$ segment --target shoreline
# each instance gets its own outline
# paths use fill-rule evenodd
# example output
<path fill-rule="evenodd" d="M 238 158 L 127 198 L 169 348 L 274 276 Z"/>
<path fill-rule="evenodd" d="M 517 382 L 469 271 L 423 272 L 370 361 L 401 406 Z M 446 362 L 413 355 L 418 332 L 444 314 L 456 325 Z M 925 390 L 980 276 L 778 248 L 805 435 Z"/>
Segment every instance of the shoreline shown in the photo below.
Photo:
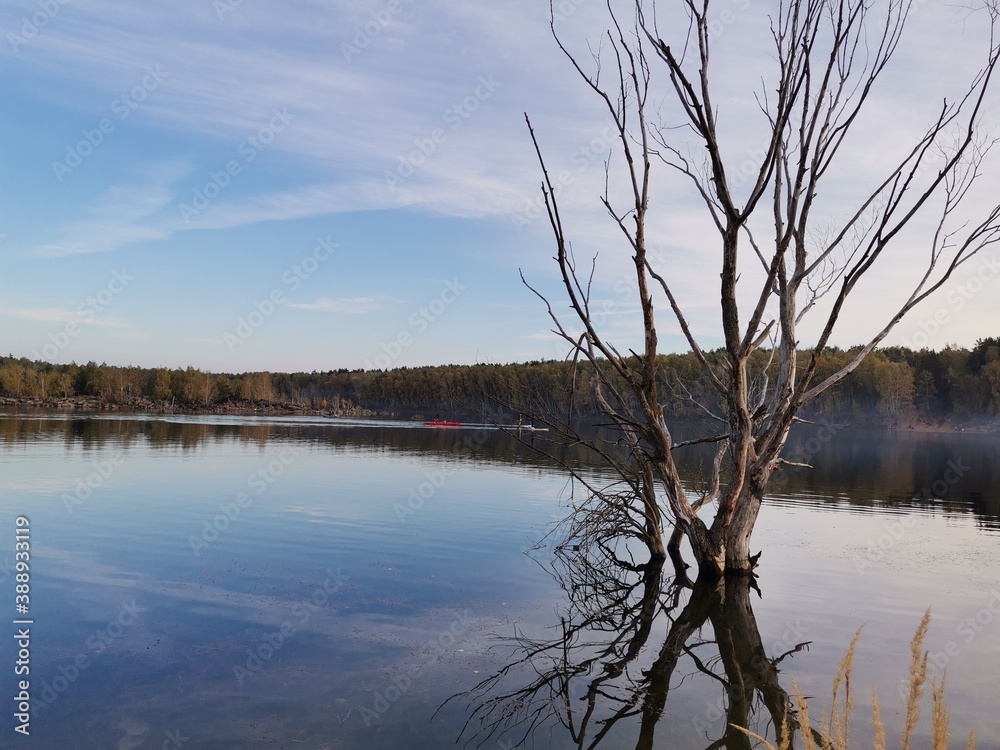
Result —
<path fill-rule="evenodd" d="M 265 416 L 308 416 L 332 418 L 424 419 L 425 413 L 408 410 L 405 417 L 395 410 L 382 411 L 353 406 L 345 409 L 321 409 L 288 402 L 227 401 L 209 406 L 196 406 L 165 401 L 156 402 L 147 398 L 136 398 L 123 403 L 106 402 L 94 396 L 75 396 L 63 398 L 41 400 L 30 398 L 0 397 L 0 411 L 10 408 L 65 413 L 106 413 L 168 415 L 173 414 L 198 415 Z M 870 420 L 848 421 L 836 417 L 827 422 L 816 418 L 807 419 L 805 423 L 812 426 L 835 425 L 840 429 L 861 429 L 932 433 L 972 433 L 981 434 L 1000 433 L 1000 417 L 983 416 L 970 419 L 957 419 L 953 417 L 942 417 L 932 420 L 910 418 L 891 422 L 876 417 Z M 429 410 L 437 414 L 446 413 L 441 410 Z"/>
<path fill-rule="evenodd" d="M 196 415 L 273 416 L 364 417 L 380 417 L 376 411 L 360 408 L 354 408 L 334 410 L 313 408 L 291 403 L 275 403 L 244 401 L 230 401 L 208 406 L 194 406 L 165 401 L 157 402 L 144 398 L 132 399 L 125 403 L 111 403 L 92 396 L 75 396 L 66 398 L 40 400 L 29 398 L 0 397 L 0 409 L 11 407 L 26 408 L 43 412 L 144 414 L 163 415 L 175 414 Z"/>

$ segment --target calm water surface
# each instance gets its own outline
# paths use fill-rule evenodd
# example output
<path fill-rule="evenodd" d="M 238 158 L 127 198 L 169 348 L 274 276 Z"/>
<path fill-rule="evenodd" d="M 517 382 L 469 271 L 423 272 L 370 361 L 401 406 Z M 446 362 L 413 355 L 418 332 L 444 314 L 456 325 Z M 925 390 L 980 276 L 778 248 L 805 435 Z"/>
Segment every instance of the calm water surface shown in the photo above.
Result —
<path fill-rule="evenodd" d="M 1000 436 L 819 430 L 795 435 L 789 449 L 816 468 L 787 470 L 778 477 L 753 539 L 763 551 L 757 592 L 673 592 L 667 573 L 609 575 L 555 556 L 543 540 L 569 489 L 564 476 L 500 433 L 482 430 L 432 430 L 399 423 L 204 417 L 92 417 L 37 415 L 0 416 L 0 518 L 8 541 L 0 546 L 0 590 L 8 603 L 0 675 L 9 708 L 0 717 L 0 747 L 73 748 L 367 748 L 514 747 L 522 740 L 532 747 L 750 747 L 726 731 L 726 721 L 743 711 L 754 729 L 765 734 L 793 684 L 825 708 L 837 662 L 857 628 L 864 626 L 854 677 L 859 738 L 869 729 L 870 690 L 877 690 L 892 737 L 899 732 L 910 637 L 928 606 L 934 617 L 926 644 L 933 662 L 946 669 L 954 735 L 975 727 L 981 748 L 1000 747 L 1000 717 L 995 712 L 1000 666 Z M 14 732 L 14 527 L 19 515 L 29 517 L 32 549 L 30 689 L 35 706 L 28 739 Z"/>

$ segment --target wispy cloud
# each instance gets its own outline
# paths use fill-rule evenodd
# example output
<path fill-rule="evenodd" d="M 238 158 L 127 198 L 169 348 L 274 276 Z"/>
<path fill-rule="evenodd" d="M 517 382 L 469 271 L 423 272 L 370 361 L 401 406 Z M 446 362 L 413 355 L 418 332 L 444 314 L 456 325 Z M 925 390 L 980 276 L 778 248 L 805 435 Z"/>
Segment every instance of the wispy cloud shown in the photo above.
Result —
<path fill-rule="evenodd" d="M 66 225 L 59 229 L 57 239 L 37 245 L 36 251 L 40 256 L 57 256 L 111 252 L 133 243 L 168 238 L 173 232 L 163 222 L 157 220 L 157 214 L 174 202 L 173 185 L 190 171 L 190 166 L 184 161 L 168 161 L 146 165 L 138 169 L 140 180 L 132 184 L 111 185 L 85 208 L 89 218 Z"/>
<path fill-rule="evenodd" d="M 543 331 L 524 335 L 520 337 L 525 340 L 538 341 L 549 341 L 562 340 L 562 338 L 556 333 L 552 331 Z"/>
<path fill-rule="evenodd" d="M 357 297 L 336 299 L 326 298 L 320 298 L 311 303 L 289 303 L 289 307 L 300 309 L 334 313 L 344 313 L 354 315 L 363 314 L 384 307 L 378 299 L 371 297 Z"/>
<path fill-rule="evenodd" d="M 148 212 L 142 227 L 113 228 L 113 221 L 66 227 L 66 235 L 37 249 L 46 256 L 105 251 L 191 229 L 222 229 L 263 221 L 281 221 L 342 212 L 406 207 L 465 217 L 496 214 L 519 206 L 522 189 L 537 184 L 537 171 L 520 116 L 522 101 L 505 113 L 503 102 L 529 75 L 536 85 L 550 85 L 519 65 L 500 64 L 485 41 L 507 50 L 533 47 L 546 58 L 556 58 L 553 47 L 534 43 L 547 35 L 546 9 L 528 0 L 518 0 L 519 9 L 488 14 L 492 23 L 483 26 L 484 16 L 438 1 L 395 15 L 357 59 L 344 60 L 341 50 L 370 19 L 368 10 L 354 2 L 310 3 L 293 7 L 242 4 L 219 19 L 211 4 L 186 7 L 180 15 L 175 8 L 137 5 L 124 14 L 112 2 L 99 1 L 64 7 L 54 23 L 17 54 L 21 61 L 76 84 L 50 96 L 73 99 L 83 109 L 103 90 L 109 105 L 115 96 L 132 88 L 147 65 L 160 65 L 170 76 L 130 117 L 215 142 L 217 154 L 200 153 L 199 177 L 237 157 L 236 145 L 258 133 L 276 107 L 286 107 L 296 121 L 267 148 L 280 152 L 297 178 L 288 186 L 251 187 L 252 178 L 240 178 L 240 194 L 227 194 L 190 222 L 178 222 L 176 212 L 157 223 Z M 447 137 L 414 175 L 393 191 L 384 179 L 406 159 L 425 161 L 419 147 L 438 129 Z M 499 85 L 486 99 L 474 96 L 484 76 Z M 529 42 L 523 25 L 510 26 L 510 18 L 534 18 Z M 22 1 L 11 14 L 11 25 L 34 5 Z M 428 87 L 428 71 L 433 71 L 434 87 Z"/>
<path fill-rule="evenodd" d="M 144 241 L 163 239 L 169 236 L 168 232 L 152 227 L 121 225 L 110 222 L 83 222 L 65 228 L 63 232 L 67 237 L 56 242 L 42 244 L 37 247 L 38 255 L 53 257 L 81 254 L 111 252 L 128 245 Z"/>
<path fill-rule="evenodd" d="M 285 221 L 339 213 L 394 207 L 389 190 L 373 181 L 365 183 L 341 184 L 316 184 L 283 191 L 277 191 L 253 196 L 237 201 L 219 201 L 186 222 L 173 218 L 167 226 L 174 231 L 189 229 L 227 229 L 265 221 Z"/>
<path fill-rule="evenodd" d="M 607 116 L 558 51 L 548 27 L 549 4 L 538 0 L 507 0 L 503 3 L 407 2 L 348 60 L 342 51 L 372 20 L 373 3 L 356 0 L 313 0 L 303 3 L 232 3 L 224 15 L 211 2 L 142 3 L 90 0 L 59 4 L 59 12 L 25 45 L 0 44 L 0 57 L 26 84 L 11 94 L 31 106 L 12 106 L 29 129 L 35 103 L 47 119 L 45 128 L 23 141 L 39 143 L 29 163 L 10 171 L 9 190 L 31 195 L 33 167 L 42 175 L 33 205 L 52 208 L 25 212 L 24 227 L 10 223 L 3 252 L 16 241 L 36 256 L 88 256 L 152 242 L 175 249 L 188 231 L 214 230 L 214 247 L 245 250 L 233 272 L 251 279 L 255 261 L 279 246 L 263 248 L 281 232 L 231 233 L 224 231 L 266 222 L 300 222 L 322 216 L 399 209 L 442 217 L 487 218 L 485 232 L 517 229 L 506 256 L 481 267 L 470 250 L 469 267 L 488 287 L 500 262 L 523 268 L 531 283 L 544 287 L 552 272 L 551 231 L 541 200 L 539 167 L 522 116 L 529 113 L 557 191 L 562 218 L 581 264 L 599 253 L 593 299 L 614 301 L 602 322 L 614 331 L 633 325 L 627 245 L 599 201 L 607 189 L 619 214 L 635 205 L 616 154 L 606 175 Z M 851 216 L 848 188 L 879 182 L 899 133 L 920 132 L 961 69 L 973 62 L 976 44 L 952 44 L 948 61 L 925 55 L 943 40 L 940 19 L 955 15 L 945 5 L 924 4 L 910 26 L 914 34 L 854 139 L 849 169 L 832 175 L 815 215 Z M 694 330 L 711 345 L 718 334 L 717 259 L 713 228 L 700 206 L 693 210 L 690 184 L 664 169 L 651 188 L 646 241 L 669 254 L 658 268 L 667 277 Z M 767 140 L 768 119 L 758 112 L 754 93 L 774 64 L 770 40 L 748 16 L 726 27 L 712 58 L 726 157 L 740 171 Z M 573 0 L 556 28 L 586 66 L 591 62 L 588 47 L 608 24 L 604 4 Z M 45 166 L 105 117 L 113 118 L 115 130 L 79 172 L 56 191 Z M 388 298 L 357 297 L 290 304 L 304 311 L 359 315 L 396 303 Z M 235 159 L 241 172 L 188 222 L 177 210 Z M 168 77 L 122 120 L 113 104 L 139 84 L 149 66 L 161 67 Z M 295 117 L 251 163 L 238 147 L 264 130 L 277 108 Z M 0 28 L 15 30 L 40 7 L 37 0 L 11 0 L 0 7 Z M 71 322 L 70 309 L 25 308 L 20 319 Z M 679 129 L 667 133 L 699 169 L 704 150 Z M 664 102 L 661 125 L 672 128 L 684 119 Z M 684 18 L 681 3 L 661 20 L 665 30 Z M 483 78 L 496 82 L 487 96 L 475 93 Z M 742 277 L 744 290 L 760 271 L 751 265 Z M 134 154 L 166 161 L 137 167 Z M 525 339 L 543 349 L 551 333 Z M 757 236 L 773 231 L 765 214 Z M 380 288 L 358 283 L 355 294 Z M 993 101 L 986 122 L 999 119 Z M 675 333 L 668 309 L 661 319 Z M 532 308 L 543 323 L 545 309 Z M 346 244 L 352 222 L 344 222 Z"/>
<path fill-rule="evenodd" d="M 119 319 L 103 316 L 94 316 L 92 310 L 87 312 L 81 312 L 62 307 L 50 307 L 46 308 L 27 308 L 13 309 L 0 311 L 1 315 L 31 321 L 61 324 L 74 323 L 78 325 L 91 325 L 111 327 L 122 327 L 126 324 Z"/>

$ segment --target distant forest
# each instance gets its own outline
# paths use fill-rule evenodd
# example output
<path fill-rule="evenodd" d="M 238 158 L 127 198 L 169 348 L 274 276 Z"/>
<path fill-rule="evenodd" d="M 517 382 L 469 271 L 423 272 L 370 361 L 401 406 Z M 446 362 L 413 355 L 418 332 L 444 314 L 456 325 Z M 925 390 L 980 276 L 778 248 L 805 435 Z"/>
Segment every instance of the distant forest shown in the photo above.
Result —
<path fill-rule="evenodd" d="M 506 405 L 513 412 L 546 412 L 584 417 L 598 413 L 584 365 L 574 375 L 572 362 L 542 361 L 501 365 L 449 365 L 367 371 L 339 369 L 322 372 L 221 374 L 193 369 L 122 367 L 96 363 L 59 365 L 0 356 L 0 395 L 23 402 L 69 407 L 89 404 L 112 409 L 225 412 L 257 407 L 345 415 L 371 414 L 388 415 L 475 413 Z M 1000 416 L 1000 338 L 980 339 L 972 349 L 950 347 L 937 351 L 892 347 L 874 351 L 853 374 L 810 404 L 804 416 L 820 419 L 885 424 L 967 421 Z M 719 401 L 693 354 L 663 354 L 661 372 L 663 400 L 668 417 L 705 417 L 705 410 L 721 412 Z M 858 351 L 832 348 L 823 355 L 819 376 L 836 371 Z M 760 351 L 756 369 L 759 377 L 766 374 L 768 351 Z M 725 352 L 720 349 L 707 355 L 716 367 L 725 367 Z M 800 362 L 811 352 L 804 349 Z"/>

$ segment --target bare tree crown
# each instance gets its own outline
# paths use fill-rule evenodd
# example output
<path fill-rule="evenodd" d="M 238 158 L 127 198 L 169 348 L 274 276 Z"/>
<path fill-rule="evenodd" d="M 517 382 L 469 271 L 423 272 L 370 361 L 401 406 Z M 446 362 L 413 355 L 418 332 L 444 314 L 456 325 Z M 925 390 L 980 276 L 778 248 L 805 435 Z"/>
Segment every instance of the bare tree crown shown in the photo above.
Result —
<path fill-rule="evenodd" d="M 628 186 L 625 199 L 606 189 L 601 203 L 629 249 L 642 321 L 643 347 L 622 352 L 600 330 L 591 309 L 591 276 L 579 275 L 566 226 L 535 130 L 527 122 L 543 173 L 542 191 L 556 244 L 556 259 L 573 318 L 566 324 L 545 300 L 557 334 L 569 345 L 574 359 L 589 363 L 599 404 L 629 445 L 629 460 L 608 457 L 634 499 L 625 505 L 654 557 L 664 553 L 661 535 L 664 513 L 690 540 L 701 569 L 749 569 L 749 538 L 771 473 L 780 465 L 782 447 L 801 407 L 851 373 L 909 311 L 944 285 L 960 267 L 1000 238 L 1000 204 L 971 221 L 961 210 L 994 142 L 981 134 L 980 121 L 1000 51 L 994 32 L 998 8 L 989 2 L 977 13 L 989 22 L 990 34 L 981 69 L 936 114 L 883 177 L 856 198 L 847 217 L 832 225 L 817 210 L 821 186 L 837 171 L 850 169 L 848 143 L 899 47 L 914 3 L 904 0 L 781 0 L 766 19 L 774 73 L 754 94 L 767 134 L 751 166 L 736 173 L 728 160 L 714 95 L 712 9 L 710 1 L 683 0 L 687 27 L 660 28 L 654 3 L 638 1 L 624 15 L 608 1 L 609 30 L 588 61 L 572 54 L 552 24 L 555 41 L 582 80 L 604 104 L 616 135 L 615 158 L 607 166 Z M 698 198 L 717 237 L 723 368 L 711 363 L 677 297 L 669 270 L 650 263 L 647 232 L 653 182 L 666 171 L 682 178 Z M 709 491 L 692 501 L 671 455 L 675 445 L 662 413 L 656 308 L 668 308 L 724 405 L 717 434 L 705 437 L 721 445 Z M 899 306 L 846 365 L 819 378 L 820 364 L 845 308 L 854 300 L 859 284 L 916 223 L 930 227 L 913 262 L 923 264 Z M 802 355 L 799 329 L 807 319 L 819 334 Z M 698 516 L 698 507 L 716 499 L 719 506 L 710 527 Z M 762 351 L 767 365 L 753 369 Z"/>

